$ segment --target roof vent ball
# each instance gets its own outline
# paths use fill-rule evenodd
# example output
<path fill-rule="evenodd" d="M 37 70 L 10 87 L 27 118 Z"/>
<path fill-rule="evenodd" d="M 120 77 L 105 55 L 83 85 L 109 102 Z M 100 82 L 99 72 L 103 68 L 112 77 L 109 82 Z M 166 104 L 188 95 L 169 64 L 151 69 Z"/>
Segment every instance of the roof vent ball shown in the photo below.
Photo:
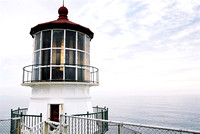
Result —
<path fill-rule="evenodd" d="M 65 7 L 63 6 L 59 8 L 58 13 L 61 14 L 66 14 L 67 16 L 68 12 L 68 9 Z"/>
<path fill-rule="evenodd" d="M 60 7 L 58 11 L 59 15 L 59 19 L 66 19 L 68 14 L 68 9 L 66 7 L 62 6 L 63 7 Z"/>

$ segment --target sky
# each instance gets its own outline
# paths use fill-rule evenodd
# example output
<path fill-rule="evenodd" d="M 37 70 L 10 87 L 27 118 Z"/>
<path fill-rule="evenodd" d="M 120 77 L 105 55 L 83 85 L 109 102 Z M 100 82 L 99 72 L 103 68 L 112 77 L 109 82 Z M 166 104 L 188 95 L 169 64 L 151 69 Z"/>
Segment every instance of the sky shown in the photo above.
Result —
<path fill-rule="evenodd" d="M 91 88 L 91 95 L 124 95 L 171 95 L 200 94 L 200 0 L 106 0 L 86 0 L 82 1 L 78 0 L 65 0 L 65 5 L 69 11 L 68 16 L 69 20 L 80 24 L 91 29 L 94 33 L 94 37 L 91 42 L 91 65 L 100 69 L 100 86 Z M 31 92 L 31 88 L 21 86 L 22 80 L 22 67 L 32 64 L 33 44 L 33 40 L 29 33 L 31 28 L 38 24 L 58 19 L 57 9 L 62 5 L 62 0 L 16 0 L 0 0 L 0 40 L 1 44 L 0 55 L 0 95 L 21 95 L 28 96 Z"/>

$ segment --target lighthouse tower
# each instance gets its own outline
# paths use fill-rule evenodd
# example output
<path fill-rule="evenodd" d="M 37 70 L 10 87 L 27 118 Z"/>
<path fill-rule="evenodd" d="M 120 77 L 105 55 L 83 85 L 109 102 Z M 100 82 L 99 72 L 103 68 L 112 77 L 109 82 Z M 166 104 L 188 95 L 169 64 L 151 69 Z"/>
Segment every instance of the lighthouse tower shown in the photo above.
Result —
<path fill-rule="evenodd" d="M 75 23 L 68 20 L 68 10 L 65 6 L 61 6 L 58 11 L 59 16 L 57 20 L 45 23 L 39 24 L 32 28 L 31 29 L 30 33 L 34 40 L 33 51 L 33 64 L 23 68 L 23 86 L 28 86 L 32 88 L 32 92 L 28 109 L 28 114 L 33 115 L 37 115 L 42 113 L 42 119 L 46 120 L 59 121 L 59 114 L 79 114 L 89 112 L 93 112 L 91 101 L 90 90 L 90 86 L 96 86 L 99 84 L 98 77 L 98 68 L 90 66 L 90 42 L 93 37 L 93 33 L 90 29 Z"/>

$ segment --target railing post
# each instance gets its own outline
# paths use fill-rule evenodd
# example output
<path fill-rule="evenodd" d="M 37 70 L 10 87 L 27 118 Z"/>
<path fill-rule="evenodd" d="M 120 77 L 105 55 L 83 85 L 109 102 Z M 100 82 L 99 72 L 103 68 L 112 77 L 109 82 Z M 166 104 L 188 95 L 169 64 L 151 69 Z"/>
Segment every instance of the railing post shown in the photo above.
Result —
<path fill-rule="evenodd" d="M 33 134 L 33 130 L 31 129 L 29 130 L 30 134 Z"/>
<path fill-rule="evenodd" d="M 62 124 L 63 126 L 62 121 L 62 115 L 60 115 L 60 117 L 59 124 L 60 122 L 59 127 L 59 133 L 62 134 L 63 130 L 62 132 Z"/>
<path fill-rule="evenodd" d="M 13 110 L 11 108 L 11 115 L 10 128 L 10 134 L 12 133 L 12 122 L 13 114 Z"/>
<path fill-rule="evenodd" d="M 97 68 L 95 72 L 96 78 L 96 82 L 94 83 L 98 83 L 98 70 Z"/>
<path fill-rule="evenodd" d="M 20 108 L 19 106 L 18 109 L 18 113 L 19 115 Z"/>
<path fill-rule="evenodd" d="M 68 125 L 65 124 L 67 124 L 67 120 L 66 117 L 67 113 L 66 112 L 64 116 L 63 114 L 63 120 L 64 118 L 63 125 L 64 125 L 63 128 L 63 133 L 66 134 L 67 134 L 67 131 Z"/>
<path fill-rule="evenodd" d="M 65 122 L 66 125 L 67 121 L 66 117 L 67 113 L 65 113 L 65 114 L 64 118 Z"/>
<path fill-rule="evenodd" d="M 122 124 L 118 124 L 118 134 L 123 134 L 123 125 Z"/>
<path fill-rule="evenodd" d="M 97 83 L 99 83 L 99 70 L 97 68 Z"/>
<path fill-rule="evenodd" d="M 28 81 L 29 75 L 29 71 L 27 74 L 27 83 Z"/>
<path fill-rule="evenodd" d="M 102 116 L 102 120 L 104 119 L 104 115 L 103 117 L 104 113 L 102 109 L 101 111 Z"/>
<path fill-rule="evenodd" d="M 22 119 L 20 117 L 18 124 L 18 130 L 17 134 L 21 134 L 21 123 Z"/>
<path fill-rule="evenodd" d="M 11 119 L 13 116 L 13 109 L 11 109 Z"/>
<path fill-rule="evenodd" d="M 10 127 L 10 134 L 12 134 L 13 124 L 13 119 L 12 121 L 13 115 L 13 110 L 11 108 L 11 114 Z"/>
<path fill-rule="evenodd" d="M 104 133 L 104 132 L 105 128 L 104 130 L 105 125 L 104 127 L 104 122 L 100 123 L 102 124 L 102 133 Z M 102 121 L 103 119 L 103 110 L 101 110 L 101 111 Z"/>
<path fill-rule="evenodd" d="M 108 107 L 105 112 L 105 120 L 108 120 Z M 108 131 L 108 123 L 105 123 L 106 131 Z"/>
<path fill-rule="evenodd" d="M 105 120 L 108 120 L 108 108 L 106 108 L 105 111 Z"/>
<path fill-rule="evenodd" d="M 18 115 L 21 117 L 21 121 L 23 121 L 23 113 L 22 112 Z M 25 123 L 25 116 L 24 118 L 24 122 L 22 123 Z"/>
<path fill-rule="evenodd" d="M 32 64 L 31 76 L 31 83 L 33 79 L 32 79 L 34 74 L 33 73 L 33 66 Z"/>
<path fill-rule="evenodd" d="M 44 134 L 48 134 L 48 124 L 45 120 L 44 125 Z"/>
<path fill-rule="evenodd" d="M 97 109 L 97 114 L 98 112 L 98 104 L 96 107 Z"/>
<path fill-rule="evenodd" d="M 92 71 L 93 75 L 93 84 L 94 82 L 94 66 L 93 69 L 93 73 Z"/>
<path fill-rule="evenodd" d="M 42 113 L 40 113 L 40 122 L 42 122 Z"/>
<path fill-rule="evenodd" d="M 89 120 L 87 119 L 87 134 L 89 134 Z M 89 117 L 89 111 L 87 111 L 87 118 Z"/>
<path fill-rule="evenodd" d="M 24 69 L 23 67 L 23 72 L 22 83 L 24 83 Z"/>

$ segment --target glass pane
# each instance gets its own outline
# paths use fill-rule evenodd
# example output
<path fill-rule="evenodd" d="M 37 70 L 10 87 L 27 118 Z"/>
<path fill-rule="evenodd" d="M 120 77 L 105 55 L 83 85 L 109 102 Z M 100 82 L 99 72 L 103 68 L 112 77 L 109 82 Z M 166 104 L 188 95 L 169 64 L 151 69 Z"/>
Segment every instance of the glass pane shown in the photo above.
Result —
<path fill-rule="evenodd" d="M 49 67 L 45 67 L 47 68 L 42 68 L 41 71 L 41 76 L 42 74 L 41 79 L 42 80 L 49 80 L 50 78 L 50 71 Z"/>
<path fill-rule="evenodd" d="M 34 69 L 34 76 L 33 81 L 38 81 L 39 79 L 39 68 L 35 68 L 37 69 Z"/>
<path fill-rule="evenodd" d="M 65 57 L 65 64 L 70 65 L 74 65 L 75 63 L 75 51 L 71 50 L 66 50 Z"/>
<path fill-rule="evenodd" d="M 75 46 L 76 41 L 76 32 L 71 31 L 67 31 L 66 29 L 66 48 L 77 48 L 75 47 L 76 45 Z"/>
<path fill-rule="evenodd" d="M 40 33 L 37 33 L 35 39 L 35 50 L 41 49 L 40 48 Z"/>
<path fill-rule="evenodd" d="M 53 33 L 53 47 L 62 47 L 63 49 L 64 45 L 64 30 L 54 30 Z"/>
<path fill-rule="evenodd" d="M 45 65 L 49 65 L 50 63 L 50 50 L 43 50 L 42 53 L 42 59 L 41 64 Z"/>
<path fill-rule="evenodd" d="M 63 80 L 63 67 L 53 67 L 52 70 L 52 80 Z"/>
<path fill-rule="evenodd" d="M 47 31 L 43 31 L 42 38 L 42 48 L 49 48 L 51 45 L 51 31 L 49 30 Z"/>
<path fill-rule="evenodd" d="M 52 59 L 52 63 L 58 65 L 60 65 L 64 63 L 64 50 L 62 49 L 54 49 L 53 52 Z"/>
<path fill-rule="evenodd" d="M 77 56 L 78 55 L 77 59 L 78 57 L 78 64 L 81 65 L 85 65 L 85 53 L 83 52 L 78 52 Z"/>
<path fill-rule="evenodd" d="M 40 51 L 36 51 L 38 52 L 35 52 L 35 64 L 37 64 L 37 65 L 41 63 L 39 62 L 40 56 Z"/>
<path fill-rule="evenodd" d="M 84 81 L 85 79 L 85 69 L 81 68 L 78 68 L 78 81 Z"/>
<path fill-rule="evenodd" d="M 75 68 L 65 67 L 65 80 L 68 81 L 75 81 Z"/>
<path fill-rule="evenodd" d="M 88 65 L 89 67 L 90 63 L 90 55 L 88 54 L 86 54 L 86 65 Z"/>
<path fill-rule="evenodd" d="M 90 39 L 87 35 L 86 38 L 86 52 L 90 53 Z"/>
<path fill-rule="evenodd" d="M 84 34 L 80 33 L 78 33 L 78 49 L 83 50 L 85 50 L 85 45 L 84 40 L 85 42 L 84 38 Z"/>

